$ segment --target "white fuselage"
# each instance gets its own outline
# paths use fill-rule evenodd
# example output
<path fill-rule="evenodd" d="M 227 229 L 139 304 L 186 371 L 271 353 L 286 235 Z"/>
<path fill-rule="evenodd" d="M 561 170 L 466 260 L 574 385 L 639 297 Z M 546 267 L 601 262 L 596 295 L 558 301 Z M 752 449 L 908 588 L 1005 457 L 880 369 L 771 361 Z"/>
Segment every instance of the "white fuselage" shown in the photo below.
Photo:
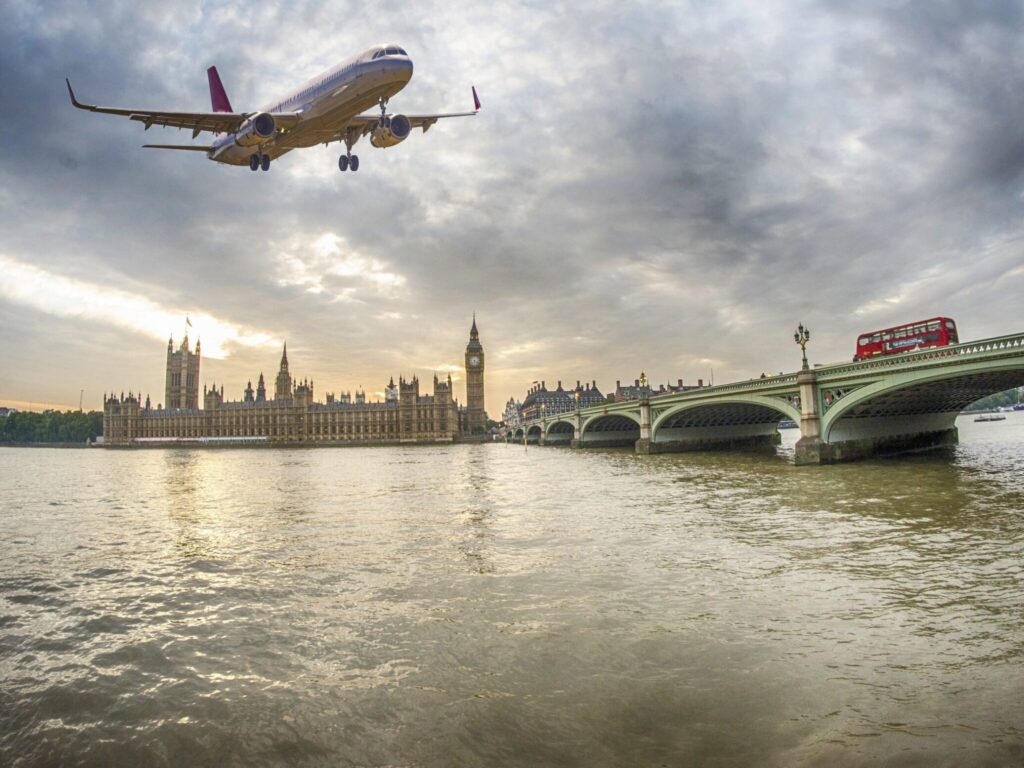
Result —
<path fill-rule="evenodd" d="M 303 119 L 293 129 L 279 134 L 262 145 L 262 152 L 274 159 L 293 149 L 343 139 L 344 130 L 353 117 L 379 104 L 380 99 L 388 99 L 404 88 L 413 75 L 413 62 L 399 46 L 389 45 L 375 47 L 352 57 L 312 79 L 287 96 L 264 107 L 260 112 L 277 113 L 299 113 Z M 247 165 L 255 148 L 235 144 L 235 134 L 218 134 L 214 140 L 208 156 L 215 161 L 235 165 Z"/>

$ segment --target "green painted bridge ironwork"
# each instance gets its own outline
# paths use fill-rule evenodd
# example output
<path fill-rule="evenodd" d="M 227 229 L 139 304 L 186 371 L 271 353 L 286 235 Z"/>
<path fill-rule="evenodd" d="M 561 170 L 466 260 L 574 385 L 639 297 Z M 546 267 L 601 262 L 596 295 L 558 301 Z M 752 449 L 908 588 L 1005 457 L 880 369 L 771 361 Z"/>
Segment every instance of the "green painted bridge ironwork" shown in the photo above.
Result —
<path fill-rule="evenodd" d="M 1024 384 L 1024 333 L 971 342 L 854 362 L 816 366 L 798 372 L 590 407 L 523 422 L 513 435 L 515 439 L 583 447 L 633 445 L 641 454 L 775 445 L 779 443 L 778 421 L 788 418 L 800 424 L 801 436 L 796 449 L 797 464 L 829 463 L 956 444 L 955 418 L 967 405 L 987 395 Z"/>

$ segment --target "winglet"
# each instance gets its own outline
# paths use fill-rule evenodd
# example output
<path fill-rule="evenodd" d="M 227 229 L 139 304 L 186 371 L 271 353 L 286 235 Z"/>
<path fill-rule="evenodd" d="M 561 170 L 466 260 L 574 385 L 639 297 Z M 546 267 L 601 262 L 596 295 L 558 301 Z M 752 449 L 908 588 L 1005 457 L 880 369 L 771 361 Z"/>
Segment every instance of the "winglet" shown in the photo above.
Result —
<path fill-rule="evenodd" d="M 73 91 L 68 78 L 66 78 L 67 87 L 72 105 L 77 108 L 84 108 L 82 104 L 78 102 Z"/>
<path fill-rule="evenodd" d="M 475 111 L 479 111 L 481 108 L 481 104 L 477 95 L 475 88 L 475 86 L 471 86 L 472 93 L 474 102 Z"/>

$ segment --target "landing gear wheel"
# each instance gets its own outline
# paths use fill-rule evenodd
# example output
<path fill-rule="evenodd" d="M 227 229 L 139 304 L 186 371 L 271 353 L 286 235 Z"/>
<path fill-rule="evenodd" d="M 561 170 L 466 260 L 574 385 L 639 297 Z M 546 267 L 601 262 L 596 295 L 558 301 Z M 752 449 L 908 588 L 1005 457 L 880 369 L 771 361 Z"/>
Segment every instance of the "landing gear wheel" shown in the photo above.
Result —
<path fill-rule="evenodd" d="M 359 165 L 359 159 L 357 155 L 352 155 L 349 159 L 350 170 L 354 172 L 358 171 Z"/>
<path fill-rule="evenodd" d="M 340 171 L 344 172 L 348 170 L 349 164 L 349 158 L 345 155 L 340 155 L 338 165 Z"/>
<path fill-rule="evenodd" d="M 270 170 L 271 159 L 268 154 L 263 154 L 260 161 L 260 166 L 264 172 Z"/>
<path fill-rule="evenodd" d="M 249 161 L 249 166 L 251 171 L 256 171 L 260 166 L 260 156 L 254 153 L 250 156 Z"/>

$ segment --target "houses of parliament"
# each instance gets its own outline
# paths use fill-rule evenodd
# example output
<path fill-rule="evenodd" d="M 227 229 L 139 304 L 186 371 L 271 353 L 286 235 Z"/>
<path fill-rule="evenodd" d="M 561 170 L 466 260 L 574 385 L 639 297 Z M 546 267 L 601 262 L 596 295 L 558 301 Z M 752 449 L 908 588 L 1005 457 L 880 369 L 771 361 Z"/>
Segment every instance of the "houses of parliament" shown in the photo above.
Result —
<path fill-rule="evenodd" d="M 391 379 L 384 389 L 384 401 L 369 402 L 364 392 L 327 394 L 323 402 L 316 402 L 312 381 L 292 379 L 285 345 L 271 398 L 261 372 L 255 390 L 250 380 L 241 400 L 225 400 L 223 386 L 202 387 L 203 407 L 199 408 L 200 341 L 191 350 L 187 334 L 177 350 L 170 338 L 167 347 L 164 403 L 153 407 L 150 398 L 134 393 L 104 396 L 103 444 L 116 447 L 186 443 L 203 444 L 362 444 L 449 443 L 465 436 L 483 434 L 487 423 L 484 408 L 484 353 L 474 318 L 465 352 L 466 380 L 466 406 L 460 406 L 455 399 L 450 373 L 445 380 L 434 376 L 432 394 L 421 393 L 419 377 Z"/>

